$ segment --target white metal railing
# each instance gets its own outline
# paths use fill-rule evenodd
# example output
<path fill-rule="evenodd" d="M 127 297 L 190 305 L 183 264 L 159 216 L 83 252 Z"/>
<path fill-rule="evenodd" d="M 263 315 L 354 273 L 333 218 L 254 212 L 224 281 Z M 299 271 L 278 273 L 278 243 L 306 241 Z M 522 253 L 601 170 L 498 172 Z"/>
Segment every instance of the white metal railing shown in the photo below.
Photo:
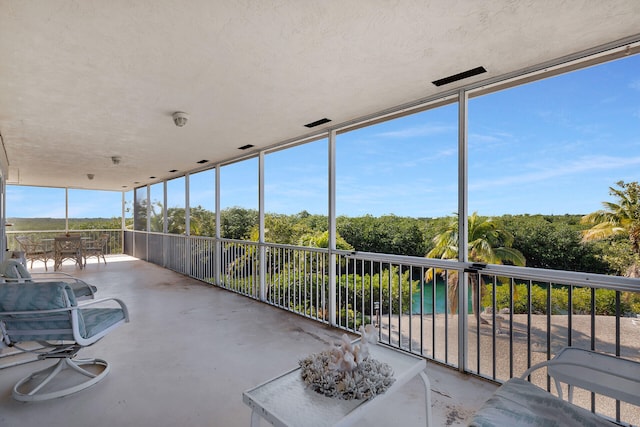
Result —
<path fill-rule="evenodd" d="M 148 254 L 146 259 L 187 275 L 315 320 L 356 332 L 361 324 L 372 323 L 378 326 L 381 340 L 389 345 L 494 381 L 501 382 L 521 374 L 534 364 L 549 359 L 565 346 L 576 346 L 640 360 L 640 319 L 634 318 L 640 311 L 640 280 L 594 274 L 493 265 L 370 253 L 335 251 L 325 249 L 234 240 L 135 232 L 135 237 L 124 240 L 135 245 L 147 244 L 143 249 L 125 247 L 127 253 Z M 639 417 L 637 408 L 626 407 L 618 402 L 603 403 L 593 395 L 580 396 L 574 399 L 583 406 L 624 422 Z M 531 376 L 531 381 L 551 391 L 549 377 L 542 373 Z M 330 285 L 331 270 L 335 273 L 335 288 Z"/>

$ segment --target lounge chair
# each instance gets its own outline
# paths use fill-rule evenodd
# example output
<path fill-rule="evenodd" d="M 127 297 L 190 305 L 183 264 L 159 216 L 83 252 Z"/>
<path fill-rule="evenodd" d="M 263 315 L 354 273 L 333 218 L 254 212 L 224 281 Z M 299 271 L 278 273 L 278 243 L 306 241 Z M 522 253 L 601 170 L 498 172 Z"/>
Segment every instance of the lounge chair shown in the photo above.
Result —
<path fill-rule="evenodd" d="M 58 358 L 58 362 L 50 367 L 27 376 L 16 383 L 12 392 L 14 399 L 21 401 L 38 401 L 56 398 L 78 392 L 102 380 L 107 374 L 110 368 L 107 362 L 101 359 L 74 359 L 82 348 L 94 344 L 121 324 L 129 321 L 127 307 L 121 300 L 115 299 L 92 300 L 78 304 L 70 285 L 63 282 L 31 283 L 6 283 L 0 286 L 0 342 L 8 346 L 18 346 L 21 342 L 44 341 L 48 343 L 48 350 L 38 355 L 39 359 Z M 62 381 L 56 381 L 56 376 L 69 367 Z M 114 309 L 105 305 L 117 305 Z"/>

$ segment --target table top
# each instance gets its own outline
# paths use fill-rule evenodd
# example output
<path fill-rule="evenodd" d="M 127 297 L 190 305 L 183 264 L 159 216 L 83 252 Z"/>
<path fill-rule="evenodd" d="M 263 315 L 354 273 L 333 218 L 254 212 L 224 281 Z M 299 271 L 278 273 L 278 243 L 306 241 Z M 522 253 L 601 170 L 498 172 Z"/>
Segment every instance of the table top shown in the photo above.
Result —
<path fill-rule="evenodd" d="M 368 404 L 379 401 L 399 388 L 426 368 L 426 362 L 423 358 L 383 345 L 370 346 L 370 356 L 377 360 L 389 364 L 393 370 L 395 381 L 391 387 L 384 393 L 368 400 L 345 400 L 327 397 L 308 388 L 301 378 L 300 372 L 301 368 L 296 368 L 243 393 L 243 401 L 255 411 L 276 427 L 317 427 L 344 426 L 361 415 Z"/>

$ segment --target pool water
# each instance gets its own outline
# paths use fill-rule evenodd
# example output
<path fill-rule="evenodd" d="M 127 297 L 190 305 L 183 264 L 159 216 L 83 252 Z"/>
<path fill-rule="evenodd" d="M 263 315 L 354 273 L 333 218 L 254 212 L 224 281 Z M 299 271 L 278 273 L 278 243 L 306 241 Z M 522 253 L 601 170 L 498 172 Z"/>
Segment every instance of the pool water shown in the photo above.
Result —
<path fill-rule="evenodd" d="M 445 296 L 447 289 L 445 281 L 441 279 L 436 281 L 435 298 L 435 313 L 446 313 Z M 434 313 L 433 300 L 433 281 L 422 284 L 423 288 L 423 314 L 430 314 Z M 412 301 L 412 314 L 420 314 L 420 293 L 419 290 L 413 294 Z M 468 313 L 472 313 L 471 294 L 471 289 L 469 289 L 468 300 Z"/>

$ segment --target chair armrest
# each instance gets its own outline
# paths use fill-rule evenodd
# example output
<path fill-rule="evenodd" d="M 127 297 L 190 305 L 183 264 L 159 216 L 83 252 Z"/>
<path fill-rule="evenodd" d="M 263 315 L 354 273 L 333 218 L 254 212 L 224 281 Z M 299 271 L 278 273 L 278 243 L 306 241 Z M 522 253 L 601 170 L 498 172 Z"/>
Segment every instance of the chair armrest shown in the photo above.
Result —
<path fill-rule="evenodd" d="M 640 380 L 637 373 L 640 372 L 640 362 L 617 357 L 612 355 L 568 347 L 559 352 L 556 358 L 535 365 L 524 372 L 519 379 L 525 379 L 533 372 L 541 368 L 548 367 L 547 375 L 554 379 L 558 396 L 562 399 L 562 390 L 559 383 L 566 383 L 569 387 L 569 402 L 572 398 L 572 387 L 578 387 L 605 396 L 630 403 L 634 405 L 640 405 Z"/>
<path fill-rule="evenodd" d="M 624 376 L 613 373 L 589 364 L 577 362 L 562 360 L 556 360 L 552 359 L 547 361 L 541 362 L 531 367 L 524 372 L 519 378 L 522 379 L 526 379 L 530 374 L 539 369 L 550 366 L 558 366 L 562 365 L 582 367 L 594 371 L 601 372 L 620 377 L 621 378 L 625 378 Z"/>
<path fill-rule="evenodd" d="M 81 303 L 79 303 L 77 307 L 73 307 L 76 308 L 83 309 L 91 306 L 97 304 L 112 301 L 117 303 L 123 311 L 126 323 L 130 322 L 128 309 L 125 303 L 121 299 L 117 298 L 103 298 L 101 299 L 84 301 Z"/>
<path fill-rule="evenodd" d="M 76 298 L 88 297 L 93 298 L 97 290 L 96 287 L 84 281 L 69 274 L 61 272 L 56 272 L 52 273 L 32 273 L 30 278 L 11 278 L 0 276 L 0 283 L 43 283 L 57 281 L 68 283 L 72 286 Z"/>

